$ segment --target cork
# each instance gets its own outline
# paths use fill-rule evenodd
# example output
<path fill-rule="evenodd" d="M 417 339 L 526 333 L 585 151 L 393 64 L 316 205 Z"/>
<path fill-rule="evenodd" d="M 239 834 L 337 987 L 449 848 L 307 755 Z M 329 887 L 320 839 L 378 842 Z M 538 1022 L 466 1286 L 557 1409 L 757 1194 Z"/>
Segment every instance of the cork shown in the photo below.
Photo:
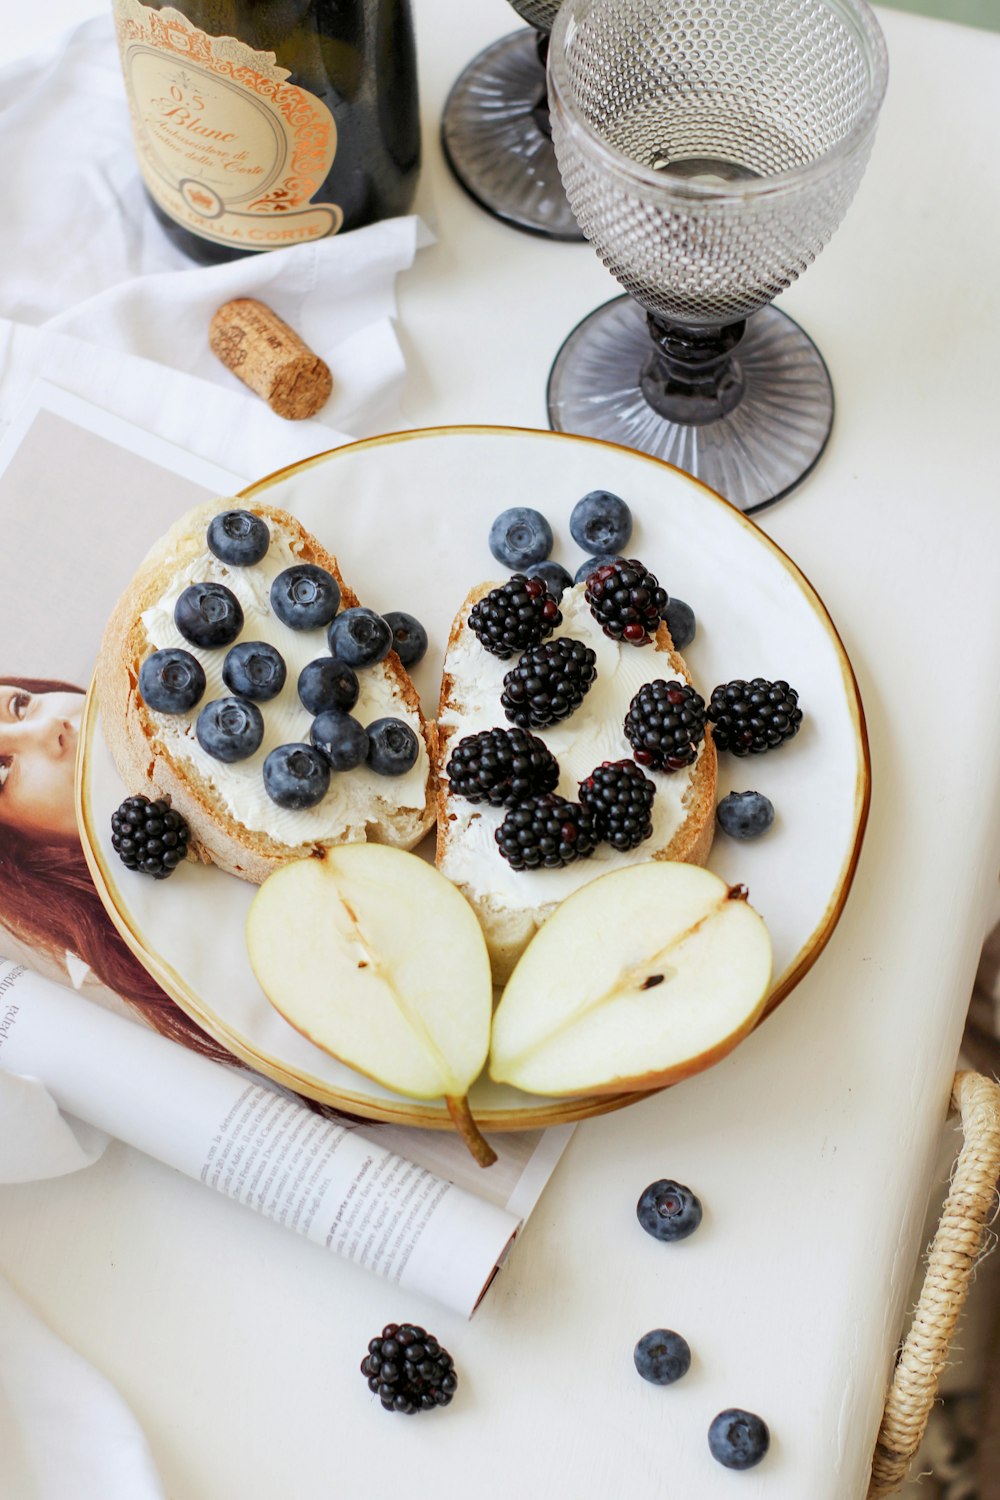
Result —
<path fill-rule="evenodd" d="M 332 391 L 332 377 L 328 367 L 277 314 L 264 304 L 254 299 L 233 299 L 219 308 L 212 318 L 209 331 L 209 343 L 213 352 L 227 368 L 265 401 L 275 413 L 284 418 L 295 420 L 311 417 L 325 404 Z"/>

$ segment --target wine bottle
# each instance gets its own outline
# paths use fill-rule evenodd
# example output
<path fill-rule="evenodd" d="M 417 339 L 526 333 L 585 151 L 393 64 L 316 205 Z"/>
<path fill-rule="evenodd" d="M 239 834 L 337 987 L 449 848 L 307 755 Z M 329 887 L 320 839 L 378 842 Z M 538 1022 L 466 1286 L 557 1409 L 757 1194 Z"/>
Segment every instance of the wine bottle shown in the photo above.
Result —
<path fill-rule="evenodd" d="M 148 199 L 166 232 L 191 258 L 205 263 L 305 242 L 406 212 L 412 202 L 421 157 L 415 55 L 410 0 L 172 0 L 112 0 L 137 156 Z"/>

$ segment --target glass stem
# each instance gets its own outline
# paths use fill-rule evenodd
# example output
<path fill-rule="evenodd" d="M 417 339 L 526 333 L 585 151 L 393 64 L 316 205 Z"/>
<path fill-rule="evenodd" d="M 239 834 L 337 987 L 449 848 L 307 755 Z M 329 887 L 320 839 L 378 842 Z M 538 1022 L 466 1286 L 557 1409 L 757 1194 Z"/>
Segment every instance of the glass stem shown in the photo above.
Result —
<path fill-rule="evenodd" d="M 739 362 L 732 356 L 745 331 L 746 320 L 721 327 L 700 327 L 677 324 L 647 312 L 647 325 L 654 347 L 641 371 L 640 384 L 645 399 L 657 413 L 668 420 L 688 425 L 704 425 L 717 420 L 735 408 L 742 399 L 744 384 Z"/>
<path fill-rule="evenodd" d="M 547 88 L 547 78 L 546 71 L 550 32 L 546 29 L 535 27 L 536 51 L 542 71 L 542 88 L 539 96 L 532 108 L 531 113 L 537 127 L 545 139 L 551 139 L 551 126 Z"/>

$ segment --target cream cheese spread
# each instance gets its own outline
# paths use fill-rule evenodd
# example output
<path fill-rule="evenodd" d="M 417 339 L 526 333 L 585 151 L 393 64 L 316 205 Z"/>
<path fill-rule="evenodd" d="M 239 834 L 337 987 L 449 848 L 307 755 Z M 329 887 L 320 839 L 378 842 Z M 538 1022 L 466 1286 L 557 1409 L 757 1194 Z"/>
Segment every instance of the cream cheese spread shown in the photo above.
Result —
<path fill-rule="evenodd" d="M 417 764 L 401 777 L 378 776 L 366 766 L 331 775 L 330 788 L 321 802 L 312 808 L 295 810 L 278 807 L 263 789 L 262 766 L 269 751 L 286 742 L 308 742 L 313 716 L 302 706 L 297 691 L 298 674 L 309 662 L 330 655 L 325 628 L 297 631 L 283 624 L 271 610 L 269 595 L 274 577 L 300 560 L 285 539 L 272 530 L 270 549 L 259 563 L 243 568 L 224 564 L 207 548 L 173 576 L 160 599 L 141 616 L 152 649 L 180 647 L 197 658 L 205 670 L 207 685 L 202 701 L 188 714 L 172 715 L 149 711 L 161 742 L 175 760 L 185 762 L 215 789 L 230 816 L 247 829 L 291 846 L 333 838 L 364 841 L 368 826 L 397 812 L 418 813 L 425 807 L 428 760 L 417 711 L 407 703 L 382 662 L 356 671 L 361 693 L 352 714 L 365 726 L 380 717 L 394 716 L 408 723 L 421 740 Z M 231 695 L 221 676 L 228 647 L 210 650 L 194 646 L 181 635 L 174 622 L 174 607 L 179 594 L 193 582 L 212 580 L 224 584 L 238 599 L 245 615 L 239 641 L 265 641 L 277 648 L 287 665 L 287 679 L 279 696 L 258 704 L 264 720 L 264 737 L 258 750 L 244 761 L 226 764 L 208 756 L 197 740 L 194 726 L 199 711 L 212 700 Z"/>
<path fill-rule="evenodd" d="M 449 796 L 447 843 L 440 869 L 479 901 L 488 897 L 494 909 L 510 911 L 536 907 L 543 915 L 577 889 L 613 868 L 645 861 L 655 851 L 666 847 L 685 821 L 696 763 L 675 773 L 643 772 L 656 784 L 652 836 L 632 852 L 620 853 L 601 843 L 592 856 L 556 869 L 515 872 L 498 851 L 494 836 L 507 811 Z M 579 800 L 579 783 L 604 761 L 631 758 L 633 752 L 622 728 L 631 700 L 642 685 L 658 679 L 690 681 L 672 669 L 666 656 L 652 646 L 621 645 L 604 634 L 585 601 L 584 583 L 565 591 L 560 604 L 563 620 L 549 639 L 567 635 L 595 650 L 597 676 L 579 708 L 564 722 L 534 731 L 557 757 L 561 775 L 556 791 L 571 801 Z M 439 726 L 451 748 L 463 737 L 508 723 L 499 702 L 505 673 L 517 662 L 492 656 L 465 623 L 444 664 L 457 704 L 440 715 Z"/>

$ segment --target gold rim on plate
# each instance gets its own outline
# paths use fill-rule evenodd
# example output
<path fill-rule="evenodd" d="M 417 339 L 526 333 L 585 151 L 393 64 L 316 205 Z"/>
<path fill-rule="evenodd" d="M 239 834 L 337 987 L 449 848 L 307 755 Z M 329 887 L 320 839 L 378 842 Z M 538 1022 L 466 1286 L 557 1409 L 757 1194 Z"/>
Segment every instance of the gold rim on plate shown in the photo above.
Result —
<path fill-rule="evenodd" d="M 605 440 L 528 428 L 472 424 L 432 427 L 389 433 L 343 445 L 285 467 L 242 489 L 237 498 L 251 500 L 294 474 L 349 454 L 393 444 L 451 436 L 514 435 L 620 451 L 632 458 L 672 472 L 725 510 L 779 561 L 815 613 L 834 648 L 839 663 L 858 753 L 858 772 L 854 795 L 854 820 L 850 845 L 824 913 L 791 962 L 776 980 L 757 1025 L 769 1016 L 811 969 L 828 942 L 840 918 L 854 879 L 867 824 L 871 794 L 871 764 L 866 722 L 857 681 L 843 642 L 822 599 L 798 566 L 761 528 L 716 491 L 667 462 Z M 252 1048 L 209 1010 L 162 954 L 156 953 L 136 928 L 102 851 L 85 771 L 98 716 L 92 681 L 85 699 L 76 769 L 76 804 L 83 851 L 100 899 L 126 945 L 171 999 L 206 1032 L 241 1061 L 281 1085 L 344 1112 L 389 1124 L 448 1130 L 454 1128 L 445 1108 L 399 1097 L 398 1103 L 339 1088 Z M 626 1107 L 659 1090 L 541 1100 L 538 1106 L 504 1109 L 476 1108 L 477 1123 L 487 1132 L 521 1131 L 571 1123 Z"/>

